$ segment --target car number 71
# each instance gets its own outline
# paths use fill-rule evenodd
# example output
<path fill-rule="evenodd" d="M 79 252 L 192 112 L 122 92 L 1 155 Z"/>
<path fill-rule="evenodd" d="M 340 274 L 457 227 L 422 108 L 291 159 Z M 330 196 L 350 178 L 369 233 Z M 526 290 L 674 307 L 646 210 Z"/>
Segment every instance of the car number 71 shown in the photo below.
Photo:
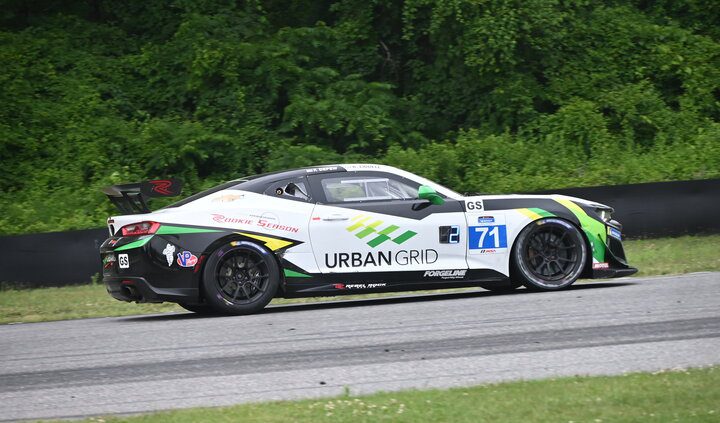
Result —
<path fill-rule="evenodd" d="M 470 228 L 469 248 L 472 249 L 507 248 L 507 231 L 505 225 L 495 225 L 491 226 L 475 226 Z"/>

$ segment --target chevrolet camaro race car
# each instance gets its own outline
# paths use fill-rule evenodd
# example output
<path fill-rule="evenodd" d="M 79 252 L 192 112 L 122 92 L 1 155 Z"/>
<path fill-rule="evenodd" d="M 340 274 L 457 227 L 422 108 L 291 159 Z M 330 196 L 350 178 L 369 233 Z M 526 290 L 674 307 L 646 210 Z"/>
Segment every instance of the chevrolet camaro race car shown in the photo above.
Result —
<path fill-rule="evenodd" d="M 179 194 L 179 180 L 163 180 L 107 187 L 104 192 L 125 214 L 108 218 L 110 237 L 100 246 L 104 281 L 110 295 L 119 300 L 142 302 L 173 302 L 198 313 L 250 314 L 263 309 L 273 297 L 295 297 L 476 286 L 492 290 L 511 290 L 521 285 L 534 290 L 556 290 L 568 287 L 579 278 L 609 278 L 633 274 L 638 270 L 627 265 L 621 240 L 621 224 L 611 219 L 612 207 L 561 195 L 490 195 L 464 196 L 424 178 L 393 167 L 369 164 L 351 164 L 305 168 L 247 177 L 231 181 L 150 213 L 145 203 L 148 197 Z"/>

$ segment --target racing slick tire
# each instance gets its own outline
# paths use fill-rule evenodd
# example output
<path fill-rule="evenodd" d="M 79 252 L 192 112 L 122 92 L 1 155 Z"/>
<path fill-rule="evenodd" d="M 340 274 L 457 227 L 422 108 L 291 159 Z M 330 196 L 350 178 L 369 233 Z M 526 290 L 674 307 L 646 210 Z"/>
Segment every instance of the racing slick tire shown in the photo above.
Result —
<path fill-rule="evenodd" d="M 267 305 L 277 292 L 280 281 L 280 269 L 272 253 L 255 243 L 244 241 L 234 241 L 221 246 L 209 255 L 203 273 L 203 280 L 202 287 L 206 303 L 219 313 L 238 315 L 251 314 L 259 311 Z"/>
<path fill-rule="evenodd" d="M 576 281 L 582 273 L 587 263 L 588 248 L 585 239 L 578 228 L 570 222 L 555 218 L 544 218 L 531 223 L 520 232 L 515 243 L 512 254 L 512 273 L 513 279 L 519 281 L 529 289 L 549 291 L 562 289 L 567 287 Z"/>

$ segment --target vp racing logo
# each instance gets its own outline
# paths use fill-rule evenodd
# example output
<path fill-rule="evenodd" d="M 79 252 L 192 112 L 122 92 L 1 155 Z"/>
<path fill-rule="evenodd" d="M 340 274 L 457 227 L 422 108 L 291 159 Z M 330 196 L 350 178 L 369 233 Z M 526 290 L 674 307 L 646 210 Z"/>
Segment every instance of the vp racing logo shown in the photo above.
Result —
<path fill-rule="evenodd" d="M 364 239 L 371 235 L 374 237 L 366 242 L 370 247 L 374 248 L 389 240 L 399 245 L 414 237 L 417 233 L 410 230 L 403 231 L 399 226 L 390 224 L 382 229 L 378 229 L 384 222 L 380 220 L 371 221 L 371 216 L 359 215 L 351 219 L 354 223 L 346 228 L 347 231 L 353 233 L 359 239 Z"/>

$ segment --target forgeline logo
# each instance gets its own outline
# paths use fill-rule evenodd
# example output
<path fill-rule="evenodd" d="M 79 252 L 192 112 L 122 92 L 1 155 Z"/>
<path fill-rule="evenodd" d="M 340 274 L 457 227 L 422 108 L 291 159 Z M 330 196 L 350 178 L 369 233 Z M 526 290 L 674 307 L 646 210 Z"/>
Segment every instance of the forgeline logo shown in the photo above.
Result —
<path fill-rule="evenodd" d="M 445 270 L 429 271 L 425 271 L 423 277 L 435 278 L 448 279 L 461 279 L 465 277 L 467 270 L 465 269 L 459 269 L 457 270 Z"/>
<path fill-rule="evenodd" d="M 408 230 L 401 233 L 396 232 L 400 227 L 392 224 L 382 229 L 378 229 L 379 225 L 383 225 L 383 221 L 379 220 L 375 220 L 371 222 L 371 216 L 359 215 L 352 218 L 353 224 L 345 229 L 349 232 L 353 232 L 359 229 L 355 236 L 359 239 L 363 239 L 373 234 L 376 235 L 366 243 L 373 248 L 389 240 L 399 245 L 414 237 L 418 233 Z M 394 238 L 390 235 L 395 232 L 398 235 Z"/>

